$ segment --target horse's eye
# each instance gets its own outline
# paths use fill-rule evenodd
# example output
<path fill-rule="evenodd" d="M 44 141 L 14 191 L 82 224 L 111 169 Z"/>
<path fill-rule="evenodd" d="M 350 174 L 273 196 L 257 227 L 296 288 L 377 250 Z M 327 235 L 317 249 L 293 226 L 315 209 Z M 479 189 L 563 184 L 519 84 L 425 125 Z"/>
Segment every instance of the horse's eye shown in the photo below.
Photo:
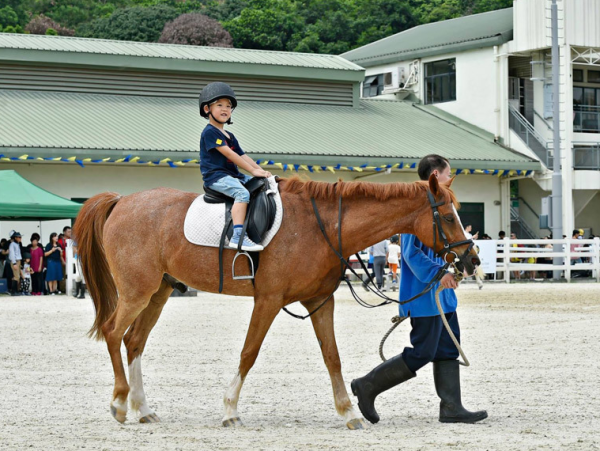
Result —
<path fill-rule="evenodd" d="M 454 216 L 452 215 L 448 215 L 444 216 L 444 218 L 445 221 L 450 223 L 454 222 Z"/>

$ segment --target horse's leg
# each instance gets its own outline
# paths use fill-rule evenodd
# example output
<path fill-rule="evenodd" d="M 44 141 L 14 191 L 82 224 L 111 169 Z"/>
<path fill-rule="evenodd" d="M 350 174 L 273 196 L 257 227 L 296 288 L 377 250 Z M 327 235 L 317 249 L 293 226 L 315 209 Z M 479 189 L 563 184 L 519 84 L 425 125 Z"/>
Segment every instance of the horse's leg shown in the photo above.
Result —
<path fill-rule="evenodd" d="M 365 429 L 367 425 L 363 418 L 357 412 L 353 407 L 348 395 L 341 372 L 341 363 L 335 337 L 333 321 L 334 303 L 333 298 L 311 316 L 312 323 L 320 346 L 325 363 L 330 375 L 334 396 L 335 406 L 339 415 L 343 417 L 346 424 L 349 429 Z M 309 312 L 314 311 L 324 300 L 320 298 L 301 302 Z"/>
<path fill-rule="evenodd" d="M 113 393 L 113 397 L 110 407 L 111 413 L 116 420 L 122 423 L 126 420 L 127 408 L 127 399 L 130 390 L 124 370 L 121 352 L 121 342 L 126 331 L 142 311 L 146 308 L 150 301 L 151 293 L 156 291 L 156 287 L 148 294 L 134 288 L 136 287 L 142 287 L 142 281 L 138 281 L 135 285 L 131 284 L 124 287 L 117 283 L 117 287 L 120 291 L 116 309 L 106 322 L 102 326 L 102 331 L 105 338 L 113 367 L 115 381 Z"/>
<path fill-rule="evenodd" d="M 241 390 L 246 376 L 254 364 L 258 355 L 261 345 L 274 319 L 277 315 L 281 308 L 280 300 L 263 298 L 259 299 L 255 298 L 255 304 L 252 315 L 245 342 L 241 355 L 238 372 L 227 389 L 224 398 L 224 416 L 222 422 L 223 426 L 241 426 L 242 424 L 237 411 L 237 406 Z"/>
<path fill-rule="evenodd" d="M 129 329 L 124 338 L 124 342 L 126 346 L 129 371 L 129 378 L 130 388 L 129 397 L 130 407 L 137 412 L 140 423 L 152 423 L 160 421 L 158 417 L 153 410 L 149 408 L 144 391 L 141 366 L 141 358 L 149 335 L 152 329 L 155 325 L 173 289 L 167 281 L 163 280 L 159 289 L 152 297 L 148 305 L 136 319 Z"/>

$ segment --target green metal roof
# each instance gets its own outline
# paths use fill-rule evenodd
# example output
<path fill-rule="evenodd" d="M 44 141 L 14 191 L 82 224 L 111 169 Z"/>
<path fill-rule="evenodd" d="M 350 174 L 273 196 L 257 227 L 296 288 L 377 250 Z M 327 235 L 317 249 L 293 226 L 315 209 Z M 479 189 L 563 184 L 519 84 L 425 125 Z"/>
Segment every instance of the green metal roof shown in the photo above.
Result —
<path fill-rule="evenodd" d="M 258 102 L 241 102 L 233 115 L 234 125 L 229 128 L 239 139 L 245 151 L 257 159 L 267 159 L 284 163 L 311 164 L 375 165 L 418 162 L 426 154 L 439 153 L 448 157 L 456 168 L 481 169 L 541 169 L 540 163 L 494 143 L 491 136 L 465 127 L 457 119 L 454 124 L 447 115 L 442 119 L 432 112 L 407 102 L 376 100 L 361 100 L 358 107 L 346 107 Z M 60 157 L 95 158 L 137 156 L 145 160 L 169 158 L 173 161 L 198 158 L 199 136 L 206 123 L 198 114 L 197 101 L 188 99 L 0 90 L 0 153 L 9 156 Z"/>
<path fill-rule="evenodd" d="M 418 26 L 345 53 L 341 56 L 364 67 L 369 67 L 442 54 L 500 45 L 512 39 L 513 35 L 513 7 L 500 10 L 484 13 Z"/>
<path fill-rule="evenodd" d="M 107 40 L 71 37 L 0 33 L 0 60 L 38 63 L 73 64 L 89 66 L 136 68 L 140 69 L 223 73 L 254 76 L 258 75 L 297 78 L 310 78 L 355 81 L 362 81 L 365 69 L 337 55 L 314 54 L 194 46 Z"/>

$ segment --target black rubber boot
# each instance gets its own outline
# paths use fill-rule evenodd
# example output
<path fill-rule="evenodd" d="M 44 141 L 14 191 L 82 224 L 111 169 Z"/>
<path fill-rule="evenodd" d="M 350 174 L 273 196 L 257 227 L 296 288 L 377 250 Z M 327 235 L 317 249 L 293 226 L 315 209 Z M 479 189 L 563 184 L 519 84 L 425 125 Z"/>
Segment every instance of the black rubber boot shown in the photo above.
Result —
<path fill-rule="evenodd" d="M 352 393 L 358 398 L 358 406 L 365 419 L 374 424 L 380 420 L 374 405 L 375 400 L 378 395 L 416 376 L 406 365 L 401 354 L 379 365 L 364 377 L 353 380 L 351 384 Z"/>
<path fill-rule="evenodd" d="M 75 282 L 75 287 L 73 291 L 73 297 L 77 298 L 79 295 L 79 293 L 81 288 L 82 282 Z"/>
<path fill-rule="evenodd" d="M 85 297 L 86 290 L 86 286 L 83 282 L 79 282 L 79 293 L 77 297 L 79 299 L 84 299 Z"/>
<path fill-rule="evenodd" d="M 11 292 L 11 296 L 21 296 L 21 295 L 17 281 L 13 280 L 12 281 L 11 285 L 12 289 Z"/>
<path fill-rule="evenodd" d="M 441 398 L 439 421 L 445 423 L 474 423 L 482 420 L 488 417 L 487 411 L 482 411 L 470 412 L 463 407 L 461 401 L 460 372 L 458 360 L 446 360 L 433 363 L 434 375 L 434 380 L 437 394 Z"/>

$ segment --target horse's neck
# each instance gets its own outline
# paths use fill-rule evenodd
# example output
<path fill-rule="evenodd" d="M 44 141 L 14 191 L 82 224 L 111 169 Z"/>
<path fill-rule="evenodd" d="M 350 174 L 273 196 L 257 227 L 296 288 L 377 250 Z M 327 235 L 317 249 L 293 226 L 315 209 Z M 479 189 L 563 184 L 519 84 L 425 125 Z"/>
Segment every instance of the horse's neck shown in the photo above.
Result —
<path fill-rule="evenodd" d="M 396 199 L 392 202 L 378 201 L 371 199 L 353 199 L 345 202 L 342 223 L 342 238 L 344 254 L 349 255 L 357 252 L 399 233 L 414 233 L 414 213 L 422 206 L 422 202 L 415 202 L 415 199 Z"/>

